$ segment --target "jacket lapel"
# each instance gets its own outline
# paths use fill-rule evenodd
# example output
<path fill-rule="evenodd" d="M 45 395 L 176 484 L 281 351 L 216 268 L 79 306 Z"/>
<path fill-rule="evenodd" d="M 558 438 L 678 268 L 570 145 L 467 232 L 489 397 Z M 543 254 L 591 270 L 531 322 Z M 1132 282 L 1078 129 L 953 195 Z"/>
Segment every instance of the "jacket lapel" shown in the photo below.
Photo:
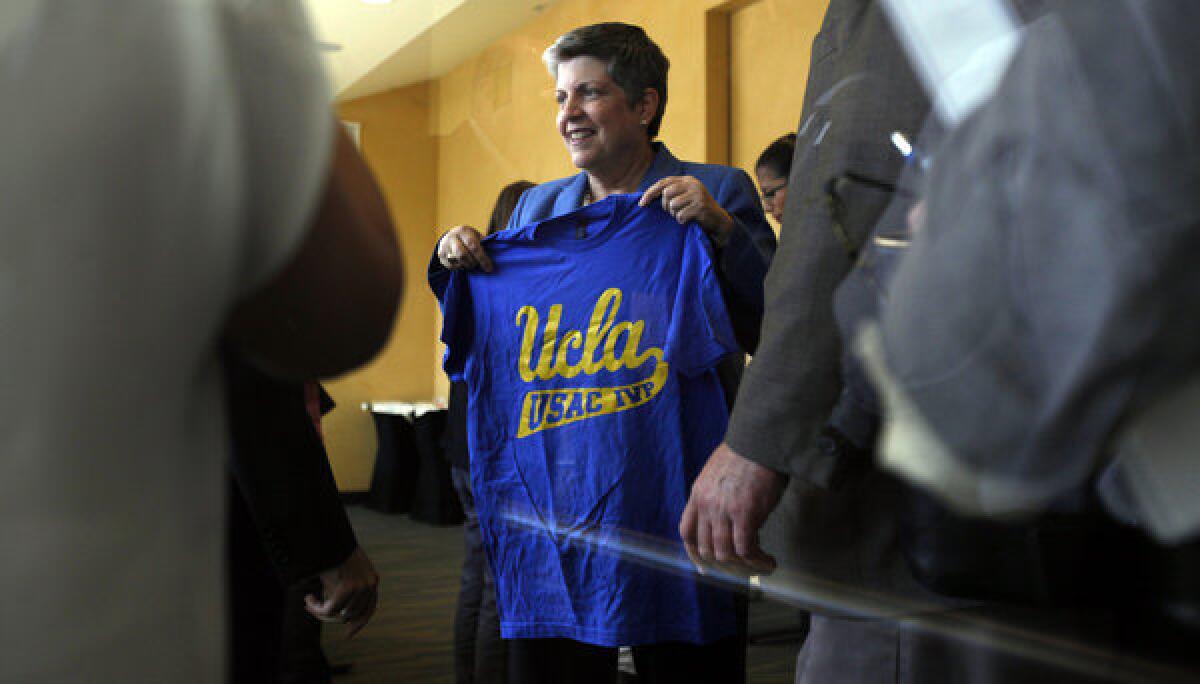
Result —
<path fill-rule="evenodd" d="M 587 186 L 586 174 L 582 172 L 575 176 L 556 196 L 551 216 L 560 216 L 579 209 L 583 204 L 583 196 Z"/>

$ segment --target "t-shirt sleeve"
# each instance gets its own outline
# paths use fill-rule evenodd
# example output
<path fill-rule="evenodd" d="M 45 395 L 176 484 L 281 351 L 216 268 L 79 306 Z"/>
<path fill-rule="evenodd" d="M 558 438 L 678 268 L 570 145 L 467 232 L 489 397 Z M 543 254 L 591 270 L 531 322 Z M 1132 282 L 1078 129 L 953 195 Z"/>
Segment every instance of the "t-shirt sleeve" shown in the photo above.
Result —
<path fill-rule="evenodd" d="M 475 308 L 470 286 L 469 276 L 461 271 L 455 271 L 451 275 L 439 299 L 443 316 L 443 326 L 440 339 L 445 346 L 443 361 L 443 369 L 452 382 L 465 382 L 468 358 L 474 345 L 476 324 L 474 319 L 475 315 Z"/>
<path fill-rule="evenodd" d="M 239 290 L 244 293 L 260 285 L 287 263 L 309 230 L 329 173 L 334 129 L 330 90 L 303 5 L 295 0 L 225 0 L 218 18 L 235 102 L 235 135 L 240 144 L 237 176 L 241 184 L 243 238 L 240 257 Z"/>
<path fill-rule="evenodd" d="M 684 247 L 679 279 L 675 294 L 666 352 L 670 364 L 685 375 L 693 376 L 715 367 L 718 361 L 729 354 L 740 353 L 714 268 L 711 247 L 698 226 L 691 224 L 685 228 Z"/>

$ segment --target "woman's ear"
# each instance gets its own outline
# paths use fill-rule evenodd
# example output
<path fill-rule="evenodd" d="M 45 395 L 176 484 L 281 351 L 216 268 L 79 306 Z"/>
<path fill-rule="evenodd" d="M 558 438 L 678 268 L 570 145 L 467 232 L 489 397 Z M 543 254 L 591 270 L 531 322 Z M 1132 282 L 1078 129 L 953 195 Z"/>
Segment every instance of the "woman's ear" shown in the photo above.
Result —
<path fill-rule="evenodd" d="M 657 115 L 660 104 L 659 94 L 655 88 L 646 88 L 637 106 L 638 110 L 640 123 L 644 126 L 648 126 L 652 122 Z"/>

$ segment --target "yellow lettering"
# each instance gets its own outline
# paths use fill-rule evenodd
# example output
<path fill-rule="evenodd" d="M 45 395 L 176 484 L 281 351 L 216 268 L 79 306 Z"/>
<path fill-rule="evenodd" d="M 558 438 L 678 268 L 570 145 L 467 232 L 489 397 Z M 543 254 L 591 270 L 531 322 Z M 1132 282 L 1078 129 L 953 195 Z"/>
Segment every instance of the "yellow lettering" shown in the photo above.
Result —
<path fill-rule="evenodd" d="M 653 346 L 639 352 L 645 321 L 615 321 L 624 296 L 618 288 L 608 288 L 598 298 L 591 315 L 586 335 L 578 330 L 566 330 L 560 342 L 559 333 L 563 306 L 558 304 L 550 306 L 540 347 L 536 349 L 540 316 L 533 306 L 524 306 L 517 313 L 516 324 L 523 327 L 518 370 L 522 381 L 549 380 L 555 377 L 572 378 L 582 373 L 593 375 L 603 370 L 614 372 L 623 368 L 636 369 L 652 357 L 662 361 L 663 351 Z M 577 365 L 570 365 L 567 354 L 582 349 L 581 357 Z M 618 356 L 617 347 L 623 335 L 625 343 Z"/>
<path fill-rule="evenodd" d="M 553 372 L 565 378 L 572 378 L 578 375 L 583 368 L 584 364 L 583 359 L 577 366 L 571 366 L 567 361 L 567 355 L 569 350 L 581 348 L 585 338 L 581 332 L 572 330 L 567 333 L 559 347 L 557 357 L 555 361 Z"/>
<path fill-rule="evenodd" d="M 597 350 L 614 325 L 616 315 L 622 301 L 622 292 L 616 288 L 608 288 L 598 299 L 591 317 L 584 346 L 583 357 L 581 364 L 583 371 L 590 375 L 599 372 L 603 366 L 595 357 Z"/>
<path fill-rule="evenodd" d="M 539 321 L 538 311 L 533 306 L 524 306 L 518 312 L 516 318 L 516 325 L 521 326 L 523 317 L 526 321 L 522 337 L 518 368 L 521 379 L 525 382 L 533 382 L 535 378 L 532 363 L 533 348 Z"/>
<path fill-rule="evenodd" d="M 615 349 L 616 345 L 623 333 L 627 336 L 626 347 L 628 347 L 628 339 L 632 334 L 633 324 L 626 321 L 622 321 L 614 326 L 606 339 L 602 359 L 602 363 L 604 368 L 609 371 L 617 371 L 622 367 L 616 356 Z"/>
<path fill-rule="evenodd" d="M 636 321 L 632 325 L 628 334 L 625 347 L 621 357 L 622 364 L 628 368 L 638 368 L 657 351 L 660 359 L 662 355 L 661 350 L 649 348 L 639 355 L 638 350 L 645 327 L 645 321 Z"/>
<path fill-rule="evenodd" d="M 666 383 L 669 372 L 668 364 L 659 357 L 657 366 L 649 378 L 634 384 L 616 387 L 570 388 L 531 391 L 525 395 L 518 424 L 517 438 L 524 438 L 533 434 L 602 415 L 609 415 L 632 409 L 647 404 L 660 394 Z"/>
<path fill-rule="evenodd" d="M 543 344 L 535 372 L 535 376 L 546 381 L 555 377 L 554 358 L 557 344 L 558 330 L 561 321 L 562 305 L 555 305 L 551 306 L 543 336 Z"/>

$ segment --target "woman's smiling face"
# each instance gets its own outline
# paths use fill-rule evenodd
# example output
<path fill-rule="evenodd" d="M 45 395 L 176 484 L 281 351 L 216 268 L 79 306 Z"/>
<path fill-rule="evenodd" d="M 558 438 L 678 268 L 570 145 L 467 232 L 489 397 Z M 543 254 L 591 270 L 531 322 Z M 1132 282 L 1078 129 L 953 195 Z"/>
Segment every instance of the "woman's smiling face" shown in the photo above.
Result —
<path fill-rule="evenodd" d="M 624 160 L 635 156 L 638 149 L 649 144 L 645 124 L 654 112 L 643 112 L 648 107 L 641 102 L 631 107 L 625 92 L 610 76 L 605 62 L 591 57 L 581 56 L 560 63 L 557 68 L 556 99 L 558 106 L 557 125 L 574 165 L 584 171 L 618 165 Z"/>

